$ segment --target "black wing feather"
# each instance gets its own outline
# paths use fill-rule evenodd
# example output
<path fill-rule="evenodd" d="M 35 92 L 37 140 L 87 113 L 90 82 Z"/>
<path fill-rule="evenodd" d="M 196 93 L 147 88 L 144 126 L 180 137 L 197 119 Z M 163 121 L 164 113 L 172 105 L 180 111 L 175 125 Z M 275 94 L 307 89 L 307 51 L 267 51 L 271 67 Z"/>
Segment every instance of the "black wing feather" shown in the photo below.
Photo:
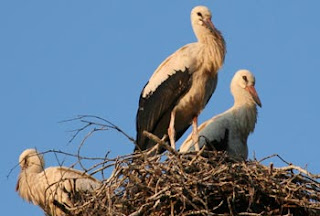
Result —
<path fill-rule="evenodd" d="M 229 134 L 229 128 L 228 130 L 226 127 L 224 136 L 220 141 L 214 140 L 207 140 L 209 139 L 205 138 L 206 145 L 205 143 L 206 149 L 206 150 L 211 151 L 226 151 L 228 146 L 228 143 L 229 139 L 228 140 Z"/>
<path fill-rule="evenodd" d="M 170 116 L 171 112 L 175 106 L 179 101 L 187 92 L 190 88 L 192 83 L 192 74 L 189 74 L 188 67 L 183 71 L 180 70 L 169 76 L 165 81 L 160 84 L 154 92 L 152 92 L 145 97 L 140 95 L 139 103 L 139 107 L 137 112 L 136 121 L 137 137 L 136 142 L 141 151 L 152 147 L 156 143 L 154 143 L 142 134 L 144 130 L 155 134 L 160 138 L 167 134 L 167 130 L 169 126 Z M 138 150 L 137 146 L 134 150 Z"/>

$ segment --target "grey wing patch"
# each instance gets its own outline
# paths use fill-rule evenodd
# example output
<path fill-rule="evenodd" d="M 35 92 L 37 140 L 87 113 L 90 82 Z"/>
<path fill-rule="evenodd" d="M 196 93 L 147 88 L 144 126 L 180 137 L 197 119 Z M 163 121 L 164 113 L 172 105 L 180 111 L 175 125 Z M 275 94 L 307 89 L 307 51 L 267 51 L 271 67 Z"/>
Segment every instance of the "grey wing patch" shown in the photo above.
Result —
<path fill-rule="evenodd" d="M 180 70 L 175 73 L 171 75 L 163 82 L 159 85 L 155 91 L 150 93 L 145 97 L 140 95 L 138 112 L 137 113 L 136 121 L 137 137 L 136 142 L 141 151 L 151 147 L 155 144 L 154 143 L 150 144 L 149 139 L 142 134 L 144 130 L 152 133 L 155 131 L 159 131 L 157 135 L 160 139 L 167 133 L 167 129 L 169 125 L 170 118 L 170 114 L 173 109 L 178 102 L 186 93 L 190 89 L 192 82 L 192 75 L 189 73 L 188 68 L 185 68 L 184 72 Z M 157 127 L 165 127 L 167 128 L 160 129 Z M 138 150 L 136 146 L 135 150 Z"/>
<path fill-rule="evenodd" d="M 219 141 L 215 139 L 216 140 L 210 140 L 204 136 L 200 136 L 204 138 L 205 142 L 206 150 L 211 151 L 226 151 L 228 146 L 229 129 L 225 129 L 224 137 L 219 140 Z"/>

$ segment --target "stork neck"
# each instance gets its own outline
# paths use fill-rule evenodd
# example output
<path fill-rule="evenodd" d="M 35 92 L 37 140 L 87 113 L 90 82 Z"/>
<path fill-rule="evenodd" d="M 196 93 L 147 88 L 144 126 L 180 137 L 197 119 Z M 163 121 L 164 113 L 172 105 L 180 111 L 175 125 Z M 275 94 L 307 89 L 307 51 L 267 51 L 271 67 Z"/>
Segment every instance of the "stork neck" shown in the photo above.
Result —
<path fill-rule="evenodd" d="M 204 55 L 209 57 L 209 62 L 213 62 L 213 64 L 216 70 L 220 69 L 222 67 L 225 57 L 226 51 L 226 47 L 224 39 L 221 33 L 217 30 L 213 31 L 215 32 L 212 32 L 204 34 L 196 34 L 198 41 L 198 43 L 202 44 L 208 55 Z"/>
<path fill-rule="evenodd" d="M 246 101 L 248 102 L 236 103 L 234 104 L 233 109 L 233 113 L 235 117 L 236 121 L 236 123 L 241 130 L 241 132 L 245 138 L 246 137 L 250 134 L 248 133 L 250 133 L 254 131 L 255 126 L 257 119 L 257 109 L 255 103 L 250 102 Z"/>

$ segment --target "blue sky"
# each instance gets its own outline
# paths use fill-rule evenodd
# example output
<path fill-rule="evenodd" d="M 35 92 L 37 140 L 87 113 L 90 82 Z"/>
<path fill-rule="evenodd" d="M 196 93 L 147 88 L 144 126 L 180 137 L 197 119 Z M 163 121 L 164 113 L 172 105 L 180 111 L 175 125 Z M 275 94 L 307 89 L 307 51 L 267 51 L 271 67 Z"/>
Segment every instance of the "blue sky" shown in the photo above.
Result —
<path fill-rule="evenodd" d="M 303 167 L 307 166 L 309 171 L 320 173 L 319 154 L 320 150 L 318 138 L 319 130 L 319 84 L 320 16 L 319 12 L 320 2 L 316 0 L 302 1 L 295 0 L 243 1 L 234 0 L 198 1 L 124 1 L 120 0 L 96 1 L 0 1 L 0 69 L 1 123 L 2 162 L 0 166 L 0 178 L 1 192 L 6 195 L 0 197 L 3 215 L 43 215 L 40 209 L 19 198 L 14 190 L 19 169 L 15 169 L 8 179 L 6 176 L 11 168 L 17 164 L 19 155 L 24 149 L 35 147 L 41 151 L 53 149 L 76 153 L 80 139 L 71 144 L 67 144 L 71 134 L 65 131 L 77 128 L 78 124 L 72 123 L 62 124 L 57 122 L 83 114 L 98 115 L 115 123 L 130 135 L 135 137 L 135 118 L 140 91 L 158 65 L 170 54 L 185 44 L 195 41 L 195 37 L 191 28 L 189 15 L 192 8 L 197 5 L 206 5 L 212 10 L 214 24 L 223 34 L 227 44 L 227 54 L 224 66 L 219 73 L 219 82 L 215 93 L 200 117 L 200 123 L 229 108 L 233 102 L 229 89 L 231 79 L 237 69 L 249 69 L 256 75 L 256 87 L 263 105 L 259 112 L 258 122 L 254 134 L 249 137 L 250 159 L 254 153 L 258 159 L 277 153 L 290 162 Z M 112 156 L 130 153 L 133 148 L 132 143 L 114 131 L 105 131 L 89 139 L 82 151 L 83 155 L 103 157 L 106 152 L 110 150 Z M 46 154 L 47 166 L 58 165 L 53 154 Z M 274 157 L 264 163 L 282 164 Z M 67 166 L 75 160 L 61 156 Z"/>

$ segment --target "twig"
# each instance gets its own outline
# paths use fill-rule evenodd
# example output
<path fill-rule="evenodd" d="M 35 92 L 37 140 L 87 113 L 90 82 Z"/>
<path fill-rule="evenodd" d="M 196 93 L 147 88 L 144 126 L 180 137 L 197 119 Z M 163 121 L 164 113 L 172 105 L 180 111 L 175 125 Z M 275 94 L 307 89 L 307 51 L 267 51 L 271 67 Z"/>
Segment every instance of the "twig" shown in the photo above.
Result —
<path fill-rule="evenodd" d="M 292 170 L 296 170 L 312 178 L 319 179 L 320 177 L 320 175 L 315 175 L 302 168 L 298 166 L 292 165 L 288 165 L 290 166 L 278 168 L 274 168 L 274 169 L 284 171 Z"/>
<path fill-rule="evenodd" d="M 130 136 L 126 133 L 119 127 L 110 121 L 98 116 L 92 115 L 78 115 L 77 117 L 62 121 L 59 123 L 62 123 L 80 120 L 80 122 L 85 123 L 86 123 L 86 125 L 79 129 L 73 130 L 76 131 L 76 132 L 72 138 L 71 141 L 72 142 L 77 135 L 82 131 L 88 127 L 94 125 L 99 126 L 104 128 L 113 129 L 121 133 L 122 134 L 132 142 L 135 142 L 135 140 Z M 105 122 L 105 124 L 103 124 L 98 122 L 87 120 L 91 118 Z"/>
<path fill-rule="evenodd" d="M 171 153 L 175 155 L 178 155 L 178 152 L 175 150 L 165 142 L 156 136 L 151 133 L 147 132 L 148 131 L 143 131 L 143 135 L 145 135 L 145 136 L 159 144 L 159 145 L 167 150 Z"/>
<path fill-rule="evenodd" d="M 280 160 L 288 165 L 291 165 L 293 163 L 290 163 L 285 160 L 278 154 L 274 154 L 263 158 L 258 161 L 259 163 L 263 162 L 263 161 L 274 157 L 278 157 Z"/>

